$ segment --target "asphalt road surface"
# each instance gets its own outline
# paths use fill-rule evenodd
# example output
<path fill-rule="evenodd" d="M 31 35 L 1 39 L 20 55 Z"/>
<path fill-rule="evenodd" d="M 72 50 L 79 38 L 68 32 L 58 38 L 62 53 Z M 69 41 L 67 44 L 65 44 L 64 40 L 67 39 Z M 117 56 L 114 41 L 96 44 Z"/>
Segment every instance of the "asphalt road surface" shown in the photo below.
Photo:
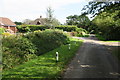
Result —
<path fill-rule="evenodd" d="M 91 35 L 89 38 L 85 38 L 75 37 L 76 38 L 84 40 L 84 43 L 83 44 L 79 49 L 76 55 L 71 62 L 65 72 L 63 76 L 63 78 L 116 78 L 120 77 L 120 75 L 119 70 L 120 72 L 119 66 L 120 68 L 119 63 L 116 57 L 112 55 L 111 54 L 108 50 L 105 45 L 107 44 L 107 43 L 99 41 L 93 36 L 95 35 Z M 118 46 L 118 43 L 115 42 L 111 44 L 109 43 L 108 45 L 114 46 Z"/>

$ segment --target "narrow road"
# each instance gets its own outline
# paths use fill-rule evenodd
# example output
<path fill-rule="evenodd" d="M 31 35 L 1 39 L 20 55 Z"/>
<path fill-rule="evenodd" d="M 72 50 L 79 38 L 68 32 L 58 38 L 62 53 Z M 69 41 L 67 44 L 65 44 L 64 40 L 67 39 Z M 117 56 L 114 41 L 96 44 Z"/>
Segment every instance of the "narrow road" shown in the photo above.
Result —
<path fill-rule="evenodd" d="M 88 38 L 84 38 L 74 37 L 76 38 L 84 40 L 84 43 L 83 44 L 78 51 L 76 55 L 69 65 L 65 72 L 63 77 L 64 79 L 67 78 L 116 78 L 120 77 L 119 70 L 120 72 L 120 66 L 118 64 L 118 60 L 113 56 L 111 54 L 105 46 L 107 44 L 100 41 L 98 41 L 93 35 Z M 113 45 L 111 44 L 113 46 L 118 46 L 117 43 L 113 43 Z"/>

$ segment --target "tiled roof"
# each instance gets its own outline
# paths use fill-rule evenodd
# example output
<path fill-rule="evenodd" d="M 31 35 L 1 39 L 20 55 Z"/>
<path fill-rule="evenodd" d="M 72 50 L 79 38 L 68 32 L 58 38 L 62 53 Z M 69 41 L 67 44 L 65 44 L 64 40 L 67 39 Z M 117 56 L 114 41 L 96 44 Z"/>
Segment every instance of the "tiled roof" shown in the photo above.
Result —
<path fill-rule="evenodd" d="M 0 17 L 0 25 L 11 26 L 16 26 L 16 24 L 9 19 L 4 17 Z"/>

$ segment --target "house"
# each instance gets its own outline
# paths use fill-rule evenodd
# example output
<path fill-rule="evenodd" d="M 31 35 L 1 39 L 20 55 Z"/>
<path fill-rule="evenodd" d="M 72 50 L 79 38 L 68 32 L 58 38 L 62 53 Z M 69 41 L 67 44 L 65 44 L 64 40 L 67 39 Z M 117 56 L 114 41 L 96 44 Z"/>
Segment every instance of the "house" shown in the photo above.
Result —
<path fill-rule="evenodd" d="M 9 19 L 4 17 L 0 17 L 0 27 L 5 28 L 7 32 L 14 33 L 18 32 L 17 31 L 16 24 Z"/>
<path fill-rule="evenodd" d="M 29 25 L 46 25 L 47 21 L 47 19 L 46 18 L 42 18 L 42 16 L 39 17 L 41 18 L 38 18 L 33 21 L 29 22 Z"/>

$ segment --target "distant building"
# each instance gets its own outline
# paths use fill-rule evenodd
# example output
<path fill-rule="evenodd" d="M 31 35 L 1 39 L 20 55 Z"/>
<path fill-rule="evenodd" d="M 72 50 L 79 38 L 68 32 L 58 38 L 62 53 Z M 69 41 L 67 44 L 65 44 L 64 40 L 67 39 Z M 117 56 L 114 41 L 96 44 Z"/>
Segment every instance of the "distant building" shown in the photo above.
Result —
<path fill-rule="evenodd" d="M 42 16 L 39 17 L 41 18 L 38 18 L 33 21 L 29 22 L 29 25 L 46 25 L 47 21 L 47 19 L 46 18 L 42 18 Z"/>
<path fill-rule="evenodd" d="M 14 33 L 18 32 L 17 31 L 16 24 L 9 19 L 4 17 L 0 17 L 0 27 L 5 28 L 7 32 Z"/>

